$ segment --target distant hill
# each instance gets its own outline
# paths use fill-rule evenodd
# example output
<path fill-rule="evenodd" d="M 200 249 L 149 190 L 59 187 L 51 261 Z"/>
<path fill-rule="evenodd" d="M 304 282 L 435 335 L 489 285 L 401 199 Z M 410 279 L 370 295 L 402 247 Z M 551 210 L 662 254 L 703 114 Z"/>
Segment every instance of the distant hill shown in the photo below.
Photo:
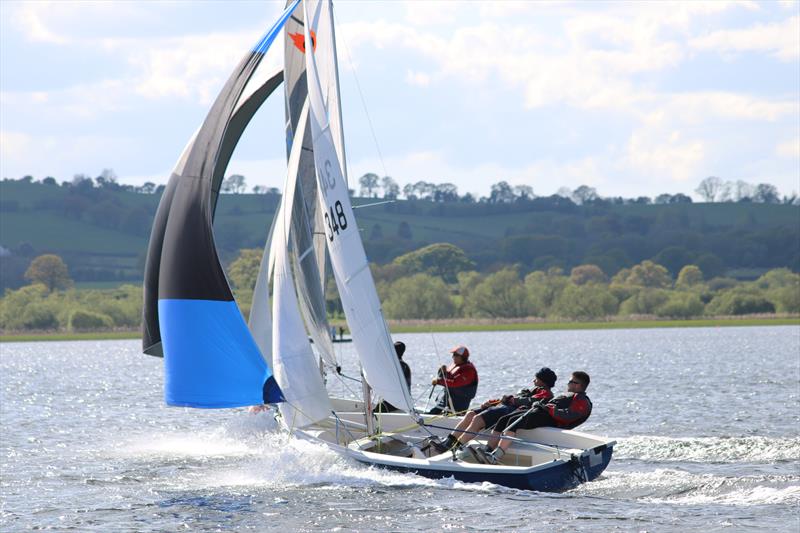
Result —
<path fill-rule="evenodd" d="M 800 271 L 800 206 L 778 204 L 734 203 L 695 204 L 679 203 L 658 205 L 599 200 L 580 206 L 556 196 L 503 203 L 436 202 L 427 200 L 400 200 L 386 204 L 360 208 L 355 211 L 370 260 L 383 264 L 402 254 L 434 242 L 449 242 L 462 248 L 481 270 L 493 270 L 504 264 L 520 264 L 525 271 L 557 266 L 567 268 L 586 263 L 598 264 L 608 275 L 649 258 L 667 267 L 674 275 L 684 264 L 697 264 L 708 277 L 730 274 L 751 279 L 771 268 L 785 267 Z M 131 192 L 116 186 L 69 186 L 6 180 L 0 183 L 0 289 L 24 285 L 22 275 L 33 257 L 43 253 L 56 253 L 64 259 L 77 282 L 140 282 L 149 231 L 160 195 Z M 280 196 L 269 194 L 223 194 L 216 210 L 215 233 L 223 261 L 231 261 L 241 248 L 262 247 Z M 354 198 L 354 205 L 372 204 L 376 199 Z"/>

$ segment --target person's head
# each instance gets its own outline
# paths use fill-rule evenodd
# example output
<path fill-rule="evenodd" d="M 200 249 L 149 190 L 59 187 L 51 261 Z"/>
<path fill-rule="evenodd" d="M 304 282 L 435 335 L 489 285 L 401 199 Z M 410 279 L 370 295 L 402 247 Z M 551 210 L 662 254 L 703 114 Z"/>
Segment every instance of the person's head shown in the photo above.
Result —
<path fill-rule="evenodd" d="M 396 341 L 398 342 L 394 342 L 394 347 L 398 358 L 402 359 L 404 353 L 406 349 L 406 345 L 402 342 L 400 341 Z"/>
<path fill-rule="evenodd" d="M 451 349 L 450 352 L 452 355 L 454 363 L 459 364 L 466 362 L 469 359 L 470 353 L 466 346 L 460 345 Z"/>
<path fill-rule="evenodd" d="M 537 386 L 542 387 L 553 388 L 557 380 L 557 376 L 549 367 L 544 367 L 536 372 L 534 382 Z"/>
<path fill-rule="evenodd" d="M 588 386 L 590 382 L 590 377 L 586 372 L 582 371 L 576 371 L 572 373 L 571 378 L 568 383 L 567 391 L 572 392 L 584 392 Z"/>

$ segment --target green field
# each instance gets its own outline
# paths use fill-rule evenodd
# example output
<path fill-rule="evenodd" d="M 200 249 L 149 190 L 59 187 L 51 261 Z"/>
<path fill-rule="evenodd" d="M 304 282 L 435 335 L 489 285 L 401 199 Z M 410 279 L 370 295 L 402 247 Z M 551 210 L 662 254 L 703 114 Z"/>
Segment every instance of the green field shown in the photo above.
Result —
<path fill-rule="evenodd" d="M 448 242 L 462 248 L 479 270 L 490 271 L 501 265 L 520 265 L 522 273 L 557 265 L 568 269 L 588 262 L 599 265 L 609 275 L 666 251 L 665 264 L 675 276 L 679 267 L 706 256 L 699 264 L 711 277 L 726 275 L 749 280 L 772 268 L 800 269 L 800 251 L 796 250 L 800 231 L 800 209 L 797 205 L 741 203 L 683 204 L 603 204 L 579 206 L 541 199 L 529 202 L 502 204 L 396 200 L 392 203 L 359 208 L 355 212 L 369 258 L 382 265 L 405 253 L 432 243 Z M 90 188 L 88 193 L 68 187 L 7 180 L 0 182 L 0 246 L 9 252 L 2 259 L 2 287 L 17 287 L 25 283 L 21 275 L 35 255 L 46 253 L 60 254 L 73 272 L 80 272 L 79 281 L 140 281 L 150 226 L 160 197 L 156 194 L 141 194 L 130 191 Z M 279 197 L 265 194 L 221 194 L 214 224 L 216 246 L 225 265 L 242 249 L 262 247 Z M 352 198 L 355 206 L 381 201 L 375 198 Z M 397 234 L 402 223 L 409 226 L 410 236 Z M 380 238 L 373 230 L 380 226 Z"/>

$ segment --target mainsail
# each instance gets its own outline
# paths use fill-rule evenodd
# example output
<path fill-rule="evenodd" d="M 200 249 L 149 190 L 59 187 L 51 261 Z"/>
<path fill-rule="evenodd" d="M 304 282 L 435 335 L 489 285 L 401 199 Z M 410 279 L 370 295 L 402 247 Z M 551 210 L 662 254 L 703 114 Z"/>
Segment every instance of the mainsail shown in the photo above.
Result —
<path fill-rule="evenodd" d="M 305 43 L 311 42 L 310 27 L 316 28 L 316 50 L 306 48 L 306 71 L 309 99 L 311 108 L 310 119 L 319 197 L 319 206 L 325 221 L 328 249 L 337 285 L 351 335 L 367 381 L 377 395 L 397 406 L 404 406 L 408 411 L 413 411 L 413 402 L 408 389 L 386 325 L 349 198 L 349 193 L 342 169 L 345 162 L 339 158 L 329 120 L 328 106 L 332 104 L 331 94 L 322 88 L 330 86 L 330 78 L 335 75 L 334 50 L 323 50 L 324 43 L 333 43 L 332 26 L 333 21 L 330 2 L 304 2 L 305 20 L 312 23 L 305 25 Z M 326 63 L 320 71 L 317 66 L 317 57 Z"/>
<path fill-rule="evenodd" d="M 281 401 L 282 395 L 271 372 L 249 332 L 232 294 L 215 249 L 212 226 L 213 214 L 222 173 L 220 162 L 228 159 L 239 136 L 225 136 L 233 120 L 233 129 L 243 128 L 250 118 L 234 121 L 244 90 L 270 46 L 299 0 L 295 1 L 250 52 L 243 58 L 217 98 L 203 124 L 185 150 L 164 191 L 154 223 L 149 246 L 145 275 L 143 348 L 146 353 L 165 356 L 165 400 L 170 405 L 213 408 L 239 406 Z M 277 84 L 259 94 L 265 98 Z M 238 117 L 246 117 L 247 109 Z"/>
<path fill-rule="evenodd" d="M 313 151 L 308 121 L 300 117 L 307 95 L 304 54 L 305 50 L 303 12 L 302 7 L 298 6 L 286 24 L 284 49 L 287 158 L 296 143 L 301 143 L 302 149 L 297 166 L 289 176 L 295 180 L 295 193 L 288 201 L 293 201 L 291 232 L 293 247 L 293 259 L 298 268 L 295 280 L 302 314 L 318 351 L 326 362 L 333 367 L 339 366 L 334 353 L 326 311 L 325 290 L 325 240 L 321 214 L 318 207 Z"/>
<path fill-rule="evenodd" d="M 273 371 L 286 401 L 280 405 L 280 411 L 287 428 L 303 427 L 328 417 L 332 410 L 316 358 L 309 343 L 295 291 L 289 253 L 291 242 L 289 237 L 293 202 L 284 202 L 276 216 L 270 254 L 274 257 L 273 326 L 274 330 L 272 340 Z M 289 161 L 289 170 L 284 191 L 285 197 L 292 199 L 295 187 L 294 173 L 300 157 L 301 143 L 296 143 L 292 150 Z M 309 114 L 305 105 L 302 116 Z"/>

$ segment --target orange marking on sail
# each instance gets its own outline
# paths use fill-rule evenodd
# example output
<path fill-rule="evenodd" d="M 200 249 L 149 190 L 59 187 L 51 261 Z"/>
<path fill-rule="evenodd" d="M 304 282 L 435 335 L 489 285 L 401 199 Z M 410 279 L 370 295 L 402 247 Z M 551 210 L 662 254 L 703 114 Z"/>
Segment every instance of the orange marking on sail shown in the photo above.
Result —
<path fill-rule="evenodd" d="M 305 43 L 304 34 L 298 33 L 293 34 L 289 34 L 289 36 L 292 40 L 294 45 L 303 53 L 305 53 Z M 316 34 L 312 29 L 311 33 L 311 37 L 313 48 L 316 51 Z"/>

